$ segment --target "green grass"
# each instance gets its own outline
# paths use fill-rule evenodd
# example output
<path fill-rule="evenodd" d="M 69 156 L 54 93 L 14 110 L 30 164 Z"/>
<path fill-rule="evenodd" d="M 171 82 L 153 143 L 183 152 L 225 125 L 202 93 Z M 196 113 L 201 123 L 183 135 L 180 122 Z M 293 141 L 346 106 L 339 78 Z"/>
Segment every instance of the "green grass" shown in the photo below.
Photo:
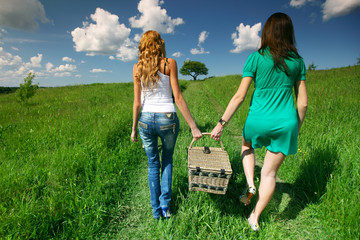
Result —
<path fill-rule="evenodd" d="M 359 239 L 360 209 L 358 202 L 360 198 L 360 137 L 360 88 L 360 66 L 310 72 L 307 76 L 309 103 L 307 116 L 299 138 L 298 154 L 287 157 L 279 172 L 279 179 L 274 196 L 262 215 L 259 233 L 253 233 L 247 225 L 246 217 L 254 203 L 248 208 L 240 204 L 238 197 L 246 182 L 242 168 L 240 155 L 241 133 L 249 106 L 252 86 L 244 104 L 240 107 L 225 130 L 222 139 L 230 158 L 234 173 L 225 196 L 199 192 L 189 192 L 187 180 L 187 148 L 191 141 L 191 133 L 180 113 L 181 128 L 174 156 L 173 197 L 171 204 L 174 215 L 170 221 L 154 221 L 152 217 L 147 180 L 147 160 L 140 143 L 130 143 L 133 89 L 132 83 L 100 84 L 42 89 L 26 104 L 17 103 L 14 93 L 0 95 L 0 239 L 67 239 L 71 238 L 88 239 L 257 239 Z M 204 81 L 181 81 L 180 85 L 194 118 L 203 132 L 210 132 L 217 122 L 240 83 L 241 76 L 234 75 L 208 79 Z M 256 184 L 259 184 L 260 166 L 266 149 L 259 149 L 255 151 L 258 164 L 256 168 Z M 193 144 L 219 146 L 207 136 Z"/>

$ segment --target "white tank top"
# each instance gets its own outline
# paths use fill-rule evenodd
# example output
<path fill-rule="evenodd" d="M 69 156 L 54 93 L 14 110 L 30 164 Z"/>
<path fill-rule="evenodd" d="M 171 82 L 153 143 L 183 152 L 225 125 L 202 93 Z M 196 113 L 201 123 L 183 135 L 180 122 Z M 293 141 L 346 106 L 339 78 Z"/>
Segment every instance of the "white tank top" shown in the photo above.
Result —
<path fill-rule="evenodd" d="M 164 74 L 159 71 L 158 73 L 160 78 L 156 86 L 151 90 L 151 88 L 145 88 L 142 86 L 141 96 L 142 106 L 142 112 L 177 112 L 173 101 L 172 93 L 169 76 Z"/>

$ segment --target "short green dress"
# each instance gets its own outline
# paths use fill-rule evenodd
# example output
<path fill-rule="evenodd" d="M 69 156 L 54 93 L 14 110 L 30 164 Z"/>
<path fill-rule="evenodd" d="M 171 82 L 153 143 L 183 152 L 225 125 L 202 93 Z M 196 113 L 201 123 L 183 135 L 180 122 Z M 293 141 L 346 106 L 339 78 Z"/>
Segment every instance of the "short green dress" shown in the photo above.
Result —
<path fill-rule="evenodd" d="M 255 89 L 251 101 L 249 112 L 242 133 L 245 140 L 252 143 L 252 148 L 260 148 L 264 146 L 270 151 L 275 152 L 281 152 L 286 155 L 297 153 L 298 123 L 297 113 L 294 105 L 293 88 L 296 81 L 305 80 L 306 68 L 302 58 L 295 58 L 285 59 L 288 69 L 288 75 L 284 72 L 274 66 L 274 62 L 270 53 L 269 49 L 263 50 L 263 55 L 256 51 L 248 57 L 243 70 L 243 77 L 252 77 L 255 84 Z"/>

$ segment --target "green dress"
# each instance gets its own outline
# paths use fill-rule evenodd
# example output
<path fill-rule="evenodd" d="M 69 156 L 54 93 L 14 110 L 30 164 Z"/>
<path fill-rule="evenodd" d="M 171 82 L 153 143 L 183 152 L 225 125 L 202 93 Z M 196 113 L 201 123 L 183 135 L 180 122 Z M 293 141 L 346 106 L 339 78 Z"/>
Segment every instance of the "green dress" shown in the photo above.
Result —
<path fill-rule="evenodd" d="M 264 146 L 270 151 L 275 152 L 281 152 L 286 155 L 297 153 L 298 122 L 297 113 L 294 105 L 293 90 L 296 81 L 305 80 L 306 68 L 302 58 L 295 58 L 285 59 L 288 69 L 288 75 L 283 71 L 274 67 L 274 63 L 271 55 L 269 49 L 263 51 L 263 55 L 256 51 L 248 57 L 243 70 L 243 77 L 252 77 L 255 84 L 255 89 L 252 97 L 249 111 L 242 134 L 245 140 L 252 143 L 252 148 L 260 148 Z"/>

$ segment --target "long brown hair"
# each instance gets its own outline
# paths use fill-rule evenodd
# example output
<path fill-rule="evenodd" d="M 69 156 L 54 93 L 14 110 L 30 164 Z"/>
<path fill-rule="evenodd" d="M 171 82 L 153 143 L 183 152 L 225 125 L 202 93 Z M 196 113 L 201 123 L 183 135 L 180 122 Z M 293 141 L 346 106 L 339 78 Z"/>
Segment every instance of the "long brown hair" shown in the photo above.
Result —
<path fill-rule="evenodd" d="M 161 59 L 166 57 L 165 44 L 164 40 L 161 37 L 159 33 L 153 30 L 151 30 L 144 33 L 141 38 L 138 48 L 139 51 L 138 56 L 138 61 L 137 65 L 138 69 L 138 76 L 141 80 L 144 86 L 153 88 L 157 83 L 159 79 L 158 70 L 159 72 L 159 67 Z"/>
<path fill-rule="evenodd" d="M 263 54 L 265 49 L 269 48 L 273 59 L 275 67 L 283 71 L 288 75 L 288 67 L 283 59 L 295 58 L 299 58 L 300 56 L 295 46 L 296 42 L 295 40 L 294 29 L 293 24 L 291 19 L 288 15 L 278 12 L 280 13 L 275 13 L 269 17 L 265 24 L 262 32 L 261 41 L 261 46 L 259 50 L 260 53 Z"/>

